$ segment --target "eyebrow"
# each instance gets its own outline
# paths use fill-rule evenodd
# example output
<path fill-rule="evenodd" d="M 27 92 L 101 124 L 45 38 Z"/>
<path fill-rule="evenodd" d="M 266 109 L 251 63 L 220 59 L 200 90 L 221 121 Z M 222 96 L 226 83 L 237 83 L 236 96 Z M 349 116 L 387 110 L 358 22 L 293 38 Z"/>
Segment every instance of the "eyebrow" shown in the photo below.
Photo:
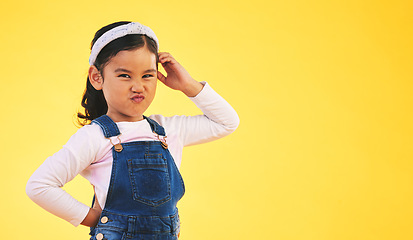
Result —
<path fill-rule="evenodd" d="M 118 68 L 113 72 L 123 72 L 132 73 L 132 71 L 122 68 Z M 157 72 L 157 70 L 155 69 L 149 69 L 145 71 L 144 72 L 144 73 Z"/>
<path fill-rule="evenodd" d="M 155 69 L 149 69 L 144 72 L 145 73 L 157 72 L 157 70 Z"/>
<path fill-rule="evenodd" d="M 126 72 L 130 73 L 132 72 L 128 70 L 123 68 L 118 68 L 113 72 Z"/>

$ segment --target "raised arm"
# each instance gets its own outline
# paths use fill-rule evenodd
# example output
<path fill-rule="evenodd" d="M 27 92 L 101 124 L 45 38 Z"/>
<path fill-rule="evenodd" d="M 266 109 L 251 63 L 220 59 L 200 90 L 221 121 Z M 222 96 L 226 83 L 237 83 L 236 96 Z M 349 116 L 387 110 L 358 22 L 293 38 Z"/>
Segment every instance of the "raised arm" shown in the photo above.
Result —
<path fill-rule="evenodd" d="M 202 143 L 217 139 L 227 135 L 234 131 L 239 126 L 239 117 L 233 108 L 205 82 L 198 82 L 192 78 L 188 72 L 168 53 L 159 53 L 159 61 L 167 73 L 167 78 L 162 73 L 158 72 L 158 79 L 172 89 L 181 91 L 191 99 L 202 111 L 205 115 L 191 116 L 177 116 L 166 119 L 157 119 L 160 121 L 165 121 L 165 124 L 179 129 L 179 134 L 184 146 Z"/>
<path fill-rule="evenodd" d="M 159 61 L 167 73 L 166 77 L 160 72 L 158 70 L 158 79 L 166 85 L 172 89 L 177 90 L 182 92 L 189 97 L 193 97 L 197 95 L 202 89 L 203 85 L 192 78 L 189 73 L 185 70 L 183 66 L 172 57 L 171 54 L 164 52 L 159 52 Z"/>

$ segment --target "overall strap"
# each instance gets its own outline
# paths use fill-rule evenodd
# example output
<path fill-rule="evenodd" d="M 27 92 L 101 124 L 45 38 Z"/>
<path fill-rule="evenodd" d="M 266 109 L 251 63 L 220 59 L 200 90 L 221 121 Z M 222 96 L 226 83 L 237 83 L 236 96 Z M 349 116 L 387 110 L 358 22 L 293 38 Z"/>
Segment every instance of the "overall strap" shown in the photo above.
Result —
<path fill-rule="evenodd" d="M 103 131 L 105 137 L 108 138 L 120 135 L 120 132 L 116 124 L 110 117 L 106 115 L 102 115 L 102 116 L 93 120 L 92 123 L 95 123 L 99 125 Z"/>
<path fill-rule="evenodd" d="M 165 136 L 166 135 L 165 132 L 164 128 L 156 122 L 156 121 L 145 116 L 143 116 L 148 122 L 149 123 L 152 130 L 152 131 L 161 136 Z"/>
<path fill-rule="evenodd" d="M 102 115 L 102 116 L 93 120 L 92 123 L 95 123 L 99 125 L 103 131 L 105 137 L 108 138 L 120 135 L 120 132 L 116 124 L 110 117 L 106 115 Z M 145 120 L 146 119 L 150 125 L 152 131 L 161 136 L 166 136 L 165 131 L 163 127 L 156 122 L 156 121 L 145 116 L 143 116 Z"/>

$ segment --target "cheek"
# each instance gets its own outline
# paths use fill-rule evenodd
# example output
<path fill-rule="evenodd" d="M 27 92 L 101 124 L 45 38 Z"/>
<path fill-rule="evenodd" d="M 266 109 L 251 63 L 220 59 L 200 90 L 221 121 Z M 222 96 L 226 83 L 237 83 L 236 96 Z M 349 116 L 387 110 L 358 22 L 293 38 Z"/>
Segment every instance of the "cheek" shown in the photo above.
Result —
<path fill-rule="evenodd" d="M 157 86 L 157 82 L 152 82 L 154 83 L 150 82 L 152 83 L 148 84 L 146 90 L 148 94 L 147 97 L 150 97 L 148 98 L 152 101 L 155 95 Z"/>
<path fill-rule="evenodd" d="M 152 91 L 156 90 L 157 82 L 156 80 L 149 80 L 151 81 L 147 81 L 145 84 L 146 90 L 148 91 Z"/>
<path fill-rule="evenodd" d="M 151 85 L 151 90 L 153 93 L 154 94 L 155 94 L 157 86 L 157 81 L 154 81 Z"/>
<path fill-rule="evenodd" d="M 119 98 L 119 96 L 122 96 L 128 93 L 129 88 L 130 87 L 125 85 L 127 84 L 114 84 L 108 81 L 104 84 L 103 91 L 105 98 L 110 98 L 113 100 L 115 100 Z"/>

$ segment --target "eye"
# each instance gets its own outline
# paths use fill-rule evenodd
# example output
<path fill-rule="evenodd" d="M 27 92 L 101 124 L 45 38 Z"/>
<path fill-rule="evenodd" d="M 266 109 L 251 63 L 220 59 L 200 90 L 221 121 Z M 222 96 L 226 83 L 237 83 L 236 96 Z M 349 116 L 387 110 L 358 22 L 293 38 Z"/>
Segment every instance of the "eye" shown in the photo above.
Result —
<path fill-rule="evenodd" d="M 145 78 L 151 78 L 155 76 L 151 74 L 150 74 L 146 74 L 142 77 Z"/>
<path fill-rule="evenodd" d="M 121 74 L 117 77 L 126 78 L 132 78 L 127 74 Z"/>

